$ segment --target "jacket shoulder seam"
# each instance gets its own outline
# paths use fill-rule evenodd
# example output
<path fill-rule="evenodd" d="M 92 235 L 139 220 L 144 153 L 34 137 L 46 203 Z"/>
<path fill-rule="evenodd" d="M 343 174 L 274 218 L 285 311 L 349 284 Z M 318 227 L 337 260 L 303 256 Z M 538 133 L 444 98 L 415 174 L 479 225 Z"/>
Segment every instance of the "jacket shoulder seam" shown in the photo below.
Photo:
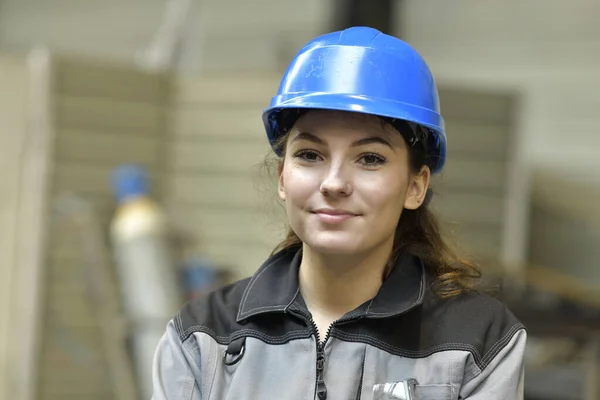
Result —
<path fill-rule="evenodd" d="M 456 350 L 459 351 L 465 351 L 471 353 L 477 365 L 481 368 L 481 356 L 478 350 L 472 345 L 464 343 L 445 343 L 437 345 L 421 350 L 412 350 L 400 348 L 392 345 L 368 335 L 358 334 L 353 334 L 336 330 L 330 334 L 341 340 L 345 340 L 355 342 L 360 342 L 368 344 L 395 355 L 411 358 L 424 358 L 439 352 Z"/>
<path fill-rule="evenodd" d="M 480 367 L 482 370 L 486 368 L 493 359 L 499 354 L 501 350 L 505 348 L 512 339 L 516 333 L 520 331 L 525 329 L 524 324 L 517 322 L 494 344 L 482 358 Z"/>
<path fill-rule="evenodd" d="M 333 329 L 331 334 L 341 340 L 366 343 L 395 355 L 412 358 L 422 358 L 427 357 L 439 352 L 456 350 L 469 352 L 473 357 L 474 362 L 480 371 L 483 371 L 501 350 L 508 344 L 515 334 L 525 327 L 520 323 L 515 323 L 500 340 L 497 341 L 486 354 L 482 355 L 478 349 L 474 346 L 466 343 L 452 342 L 454 343 L 444 343 L 420 350 L 410 350 L 397 347 L 380 340 L 371 336 L 362 334 L 353 334 Z"/>

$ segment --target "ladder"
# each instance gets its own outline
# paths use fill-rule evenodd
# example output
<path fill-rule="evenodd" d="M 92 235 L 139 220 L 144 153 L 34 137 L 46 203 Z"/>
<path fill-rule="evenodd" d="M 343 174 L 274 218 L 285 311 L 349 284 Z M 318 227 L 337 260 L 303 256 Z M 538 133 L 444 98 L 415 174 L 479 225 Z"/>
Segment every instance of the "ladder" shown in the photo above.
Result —
<path fill-rule="evenodd" d="M 82 266 L 84 270 L 87 298 L 100 328 L 101 344 L 107 365 L 107 369 L 114 400 L 137 400 L 139 396 L 133 365 L 130 356 L 127 351 L 127 324 L 120 309 L 120 304 L 117 297 L 111 291 L 113 284 L 111 279 L 109 258 L 110 252 L 104 238 L 102 227 L 97 211 L 92 203 L 80 197 L 73 195 L 66 195 L 58 198 L 55 204 L 54 216 L 59 218 L 59 223 L 66 223 L 78 230 L 81 241 L 82 261 Z"/>

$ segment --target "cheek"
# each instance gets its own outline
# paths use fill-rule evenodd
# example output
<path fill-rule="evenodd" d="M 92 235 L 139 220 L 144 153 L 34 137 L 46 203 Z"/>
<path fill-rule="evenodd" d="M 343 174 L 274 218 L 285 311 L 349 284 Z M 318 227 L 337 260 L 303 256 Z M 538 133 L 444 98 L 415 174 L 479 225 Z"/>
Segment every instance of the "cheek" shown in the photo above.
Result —
<path fill-rule="evenodd" d="M 308 171 L 291 166 L 284 168 L 283 177 L 284 191 L 286 195 L 286 201 L 289 203 L 297 203 L 302 202 L 310 197 L 312 193 L 314 193 L 316 187 L 318 188 L 319 183 L 315 176 Z"/>
<path fill-rule="evenodd" d="M 397 176 L 379 176 L 369 179 L 362 179 L 360 182 L 362 195 L 371 206 L 383 209 L 402 209 L 407 190 L 407 184 L 405 180 Z"/>

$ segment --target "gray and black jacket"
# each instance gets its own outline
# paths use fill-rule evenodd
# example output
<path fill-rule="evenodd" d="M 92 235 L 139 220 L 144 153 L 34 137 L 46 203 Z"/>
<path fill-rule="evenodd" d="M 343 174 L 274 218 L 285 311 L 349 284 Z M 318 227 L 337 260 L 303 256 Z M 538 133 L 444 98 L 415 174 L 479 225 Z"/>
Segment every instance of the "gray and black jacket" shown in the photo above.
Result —
<path fill-rule="evenodd" d="M 154 400 L 356 400 L 410 399 L 431 400 L 510 400 L 523 398 L 523 362 L 526 339 L 524 327 L 499 301 L 481 294 L 471 293 L 444 300 L 431 293 L 431 277 L 426 273 L 420 260 L 410 255 L 402 255 L 375 298 L 347 314 L 331 326 L 322 344 L 317 342 L 316 327 L 299 291 L 298 278 L 301 250 L 285 250 L 270 257 L 252 277 L 219 289 L 186 305 L 168 325 L 154 357 Z"/>

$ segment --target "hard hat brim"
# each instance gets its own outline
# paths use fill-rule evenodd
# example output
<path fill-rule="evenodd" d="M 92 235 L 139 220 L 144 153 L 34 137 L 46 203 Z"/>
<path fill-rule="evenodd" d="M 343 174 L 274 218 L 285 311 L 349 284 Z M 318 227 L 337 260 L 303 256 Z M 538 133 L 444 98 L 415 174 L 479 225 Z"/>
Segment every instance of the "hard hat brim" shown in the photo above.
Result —
<path fill-rule="evenodd" d="M 380 98 L 375 98 L 351 94 L 327 93 L 294 93 L 276 96 L 272 99 L 270 107 L 263 111 L 263 121 L 269 141 L 272 148 L 281 134 L 277 124 L 277 116 L 282 109 L 319 109 L 355 112 L 391 118 L 401 119 L 418 124 L 431 130 L 435 138 L 435 147 L 428 149 L 437 161 L 431 168 L 433 173 L 440 172 L 445 161 L 446 149 L 446 142 L 443 118 L 437 113 L 425 108 Z"/>

